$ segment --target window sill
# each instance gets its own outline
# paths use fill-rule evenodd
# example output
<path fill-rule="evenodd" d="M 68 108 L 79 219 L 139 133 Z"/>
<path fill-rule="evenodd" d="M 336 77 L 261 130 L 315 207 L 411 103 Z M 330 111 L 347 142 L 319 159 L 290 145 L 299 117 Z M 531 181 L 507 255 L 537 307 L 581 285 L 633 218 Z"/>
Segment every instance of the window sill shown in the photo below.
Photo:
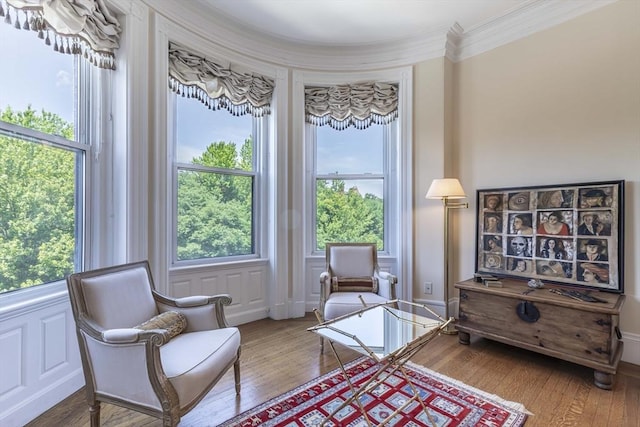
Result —
<path fill-rule="evenodd" d="M 189 272 L 191 273 L 201 271 L 221 270 L 242 268 L 255 266 L 259 266 L 267 264 L 269 260 L 266 258 L 254 258 L 242 260 L 205 264 L 175 265 L 170 269 L 169 273 L 182 273 Z"/>
<path fill-rule="evenodd" d="M 64 302 L 69 302 L 65 280 L 37 286 L 32 288 L 9 292 L 0 296 L 0 322 L 11 318 L 28 314 L 50 306 L 57 305 Z"/>

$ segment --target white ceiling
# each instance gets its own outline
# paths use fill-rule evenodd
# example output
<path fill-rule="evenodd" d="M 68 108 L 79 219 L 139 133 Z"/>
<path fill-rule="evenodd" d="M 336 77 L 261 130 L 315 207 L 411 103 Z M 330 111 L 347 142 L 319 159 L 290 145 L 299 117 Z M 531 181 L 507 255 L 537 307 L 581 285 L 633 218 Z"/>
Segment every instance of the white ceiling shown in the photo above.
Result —
<path fill-rule="evenodd" d="M 316 46 L 345 46 L 368 45 L 399 41 L 437 32 L 444 32 L 457 23 L 466 31 L 499 18 L 539 0 L 195 0 L 205 13 L 210 13 L 241 28 L 246 32 L 259 34 L 297 44 Z"/>

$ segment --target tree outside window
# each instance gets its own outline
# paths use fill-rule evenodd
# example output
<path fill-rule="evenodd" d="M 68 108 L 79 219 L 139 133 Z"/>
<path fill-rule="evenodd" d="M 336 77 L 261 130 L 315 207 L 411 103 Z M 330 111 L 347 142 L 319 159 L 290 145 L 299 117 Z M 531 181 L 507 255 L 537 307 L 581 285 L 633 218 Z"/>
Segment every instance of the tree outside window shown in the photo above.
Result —
<path fill-rule="evenodd" d="M 253 133 L 255 119 L 250 115 L 234 116 L 225 110 L 211 111 L 195 100 L 176 97 L 176 135 L 176 181 L 175 262 L 214 259 L 251 255 L 256 253 L 255 223 L 257 218 L 255 206 L 257 179 L 255 139 Z"/>
<path fill-rule="evenodd" d="M 315 133 L 315 231 L 315 249 L 322 251 L 328 242 L 375 242 L 379 251 L 385 250 L 385 205 L 386 183 L 388 179 L 386 152 L 386 125 L 373 125 L 365 129 L 348 128 L 344 130 L 337 130 L 328 126 L 318 127 L 310 125 Z"/>
<path fill-rule="evenodd" d="M 76 140 L 76 95 L 78 63 L 74 56 L 56 53 L 31 32 L 17 30 L 11 26 L 0 23 L 0 43 L 7 66 L 0 67 L 0 81 L 4 82 L 0 99 L 0 293 L 26 288 L 64 279 L 67 275 L 82 269 L 84 192 L 84 160 L 87 146 Z"/>

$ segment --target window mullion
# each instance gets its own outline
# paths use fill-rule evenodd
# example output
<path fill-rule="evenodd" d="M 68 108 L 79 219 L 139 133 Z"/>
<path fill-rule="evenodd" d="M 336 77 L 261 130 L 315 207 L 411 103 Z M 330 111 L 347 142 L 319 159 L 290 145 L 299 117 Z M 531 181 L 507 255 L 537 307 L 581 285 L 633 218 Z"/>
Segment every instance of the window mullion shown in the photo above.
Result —
<path fill-rule="evenodd" d="M 6 122 L 0 121 L 0 130 L 5 131 L 8 135 L 13 134 L 17 138 L 23 139 L 46 144 L 77 150 L 84 150 L 88 147 L 86 145 L 72 140 L 67 139 L 61 136 L 49 134 L 28 128 Z"/>
<path fill-rule="evenodd" d="M 315 179 L 332 180 L 377 180 L 385 178 L 385 174 L 380 174 L 366 173 L 364 174 L 319 174 L 315 175 Z"/>
<path fill-rule="evenodd" d="M 254 176 L 256 175 L 255 171 L 245 171 L 241 169 L 235 169 L 219 168 L 201 165 L 194 164 L 176 163 L 178 170 L 187 170 L 197 172 L 207 172 L 221 174 L 225 175 L 248 176 Z"/>

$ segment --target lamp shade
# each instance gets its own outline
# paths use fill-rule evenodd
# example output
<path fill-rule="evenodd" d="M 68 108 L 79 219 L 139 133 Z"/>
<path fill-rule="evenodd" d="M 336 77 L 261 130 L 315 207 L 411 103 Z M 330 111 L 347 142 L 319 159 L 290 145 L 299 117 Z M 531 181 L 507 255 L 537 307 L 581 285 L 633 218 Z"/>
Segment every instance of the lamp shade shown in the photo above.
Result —
<path fill-rule="evenodd" d="M 452 178 L 445 178 L 443 179 L 434 179 L 425 197 L 428 199 L 445 199 L 443 198 L 455 199 L 466 198 L 466 195 L 458 179 Z"/>

